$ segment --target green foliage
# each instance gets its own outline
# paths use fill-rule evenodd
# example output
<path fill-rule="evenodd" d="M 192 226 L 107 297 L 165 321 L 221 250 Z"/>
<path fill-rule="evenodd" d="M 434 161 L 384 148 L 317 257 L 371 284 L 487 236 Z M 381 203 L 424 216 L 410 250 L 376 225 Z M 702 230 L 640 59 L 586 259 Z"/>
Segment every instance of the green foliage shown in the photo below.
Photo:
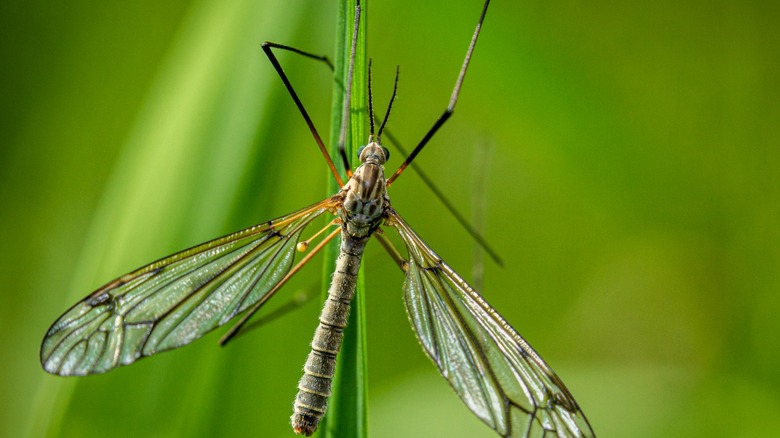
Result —
<path fill-rule="evenodd" d="M 780 256 L 777 104 L 777 6 L 771 2 L 561 3 L 493 0 L 455 115 L 416 160 L 468 215 L 474 195 L 485 198 L 486 236 L 506 260 L 506 269 L 486 263 L 483 296 L 535 346 L 565 381 L 601 436 L 761 436 L 780 427 L 780 356 L 776 345 Z M 291 436 L 287 419 L 320 304 L 312 304 L 221 349 L 216 346 L 218 335 L 101 376 L 67 379 L 45 375 L 36 354 L 47 326 L 71 304 L 111 278 L 174 251 L 280 215 L 321 199 L 327 171 L 307 129 L 258 47 L 265 39 L 331 55 L 336 9 L 330 2 L 278 1 L 216 1 L 24 3 L 12 0 L 0 6 L 1 91 L 0 208 L 0 328 L 3 334 L 0 427 L 1 436 Z M 421 352 L 407 323 L 400 294 L 403 277 L 376 244 L 369 244 L 364 260 L 369 276 L 365 293 L 372 436 L 493 436 L 467 412 Z M 385 107 L 397 63 L 401 67 L 400 92 L 388 125 L 409 150 L 443 110 L 482 3 L 372 1 L 367 50 L 373 61 L 376 107 Z M 470 279 L 472 243 L 410 171 L 391 186 L 393 205 L 443 258 Z M 280 57 L 321 131 L 329 122 L 331 76 L 324 66 L 290 55 Z M 272 301 L 279 305 L 299 290 L 319 289 L 319 267 L 308 267 Z M 474 151 L 490 144 L 493 152 L 487 168 L 474 168 Z M 487 171 L 484 193 L 473 194 L 472 182 Z M 390 144 L 390 170 L 402 160 Z"/>

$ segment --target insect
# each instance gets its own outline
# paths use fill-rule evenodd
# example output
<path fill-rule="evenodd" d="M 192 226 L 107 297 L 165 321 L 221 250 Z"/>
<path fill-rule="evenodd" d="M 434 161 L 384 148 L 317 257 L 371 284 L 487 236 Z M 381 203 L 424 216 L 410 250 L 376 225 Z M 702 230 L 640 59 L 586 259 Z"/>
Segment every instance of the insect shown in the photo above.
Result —
<path fill-rule="evenodd" d="M 243 313 L 243 317 L 225 336 L 229 338 L 330 240 L 340 235 L 340 253 L 295 400 L 292 427 L 297 434 L 312 435 L 325 413 L 334 370 L 348 316 L 364 246 L 375 235 L 405 273 L 404 298 L 410 322 L 423 348 L 468 408 L 501 436 L 595 436 L 586 418 L 563 382 L 512 327 L 411 229 L 391 205 L 386 188 L 398 177 L 452 114 L 489 4 L 486 0 L 447 108 L 393 175 L 386 179 L 384 172 L 389 153 L 380 142 L 395 94 L 395 89 L 381 126 L 375 130 L 369 73 L 369 115 L 371 126 L 367 144 L 358 149 L 359 165 L 344 184 L 302 105 L 271 49 L 290 50 L 311 57 L 315 56 L 274 42 L 262 46 L 309 126 L 341 188 L 335 195 L 280 218 L 204 243 L 155 262 L 107 283 L 65 312 L 47 331 L 41 347 L 41 362 L 46 372 L 64 376 L 78 376 L 104 372 L 148 356 L 185 345 Z M 309 240 L 301 240 L 304 231 L 316 218 L 327 214 L 335 216 L 326 229 L 333 228 L 314 248 L 308 249 Z M 344 141 L 348 117 L 358 19 L 356 17 L 339 149 L 345 164 Z M 396 229 L 408 252 L 404 258 L 379 228 Z M 296 251 L 309 252 L 294 265 Z"/>

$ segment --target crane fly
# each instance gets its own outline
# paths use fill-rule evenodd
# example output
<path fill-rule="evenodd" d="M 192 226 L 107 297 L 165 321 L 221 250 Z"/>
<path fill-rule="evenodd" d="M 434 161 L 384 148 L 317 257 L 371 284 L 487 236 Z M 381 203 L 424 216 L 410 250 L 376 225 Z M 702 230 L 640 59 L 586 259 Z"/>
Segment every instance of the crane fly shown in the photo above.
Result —
<path fill-rule="evenodd" d="M 294 274 L 333 237 L 340 235 L 340 253 L 295 399 L 292 421 L 294 432 L 311 436 L 324 416 L 335 366 L 348 316 L 364 247 L 374 234 L 405 273 L 404 298 L 410 324 L 427 354 L 470 411 L 503 437 L 551 436 L 595 436 L 587 419 L 562 381 L 519 334 L 412 230 L 391 205 L 386 188 L 395 180 L 452 113 L 489 4 L 486 0 L 447 108 L 394 174 L 386 179 L 383 170 L 389 155 L 380 140 L 395 94 L 395 87 L 383 123 L 375 133 L 370 77 L 368 89 L 371 129 L 367 144 L 358 150 L 360 164 L 343 184 L 312 123 L 271 49 L 289 50 L 316 59 L 312 54 L 275 43 L 263 43 L 263 49 L 301 112 L 341 187 L 335 195 L 295 212 L 174 254 L 113 280 L 74 305 L 53 324 L 44 337 L 40 354 L 43 368 L 48 372 L 66 377 L 102 373 L 153 354 L 183 346 L 244 313 L 241 321 L 222 339 L 228 339 Z M 360 10 L 357 3 L 339 148 L 343 160 L 348 164 L 344 148 Z M 336 216 L 322 232 L 332 228 L 314 248 L 308 249 L 309 240 L 301 240 L 302 234 L 315 219 L 326 214 Z M 409 254 L 404 258 L 384 235 L 381 226 L 397 231 Z M 309 252 L 294 265 L 296 250 Z"/>

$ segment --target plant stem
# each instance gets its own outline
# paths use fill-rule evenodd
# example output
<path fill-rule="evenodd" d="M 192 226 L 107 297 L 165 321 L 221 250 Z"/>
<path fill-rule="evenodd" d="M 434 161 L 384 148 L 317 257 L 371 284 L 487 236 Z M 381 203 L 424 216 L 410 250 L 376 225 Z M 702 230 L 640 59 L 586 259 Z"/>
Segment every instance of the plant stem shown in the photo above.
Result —
<path fill-rule="evenodd" d="M 366 342 L 363 269 L 361 268 L 348 326 L 345 332 L 332 389 L 328 410 L 320 428 L 324 437 L 362 438 L 367 436 L 367 401 Z M 330 141 L 330 154 L 339 168 L 343 168 L 338 149 L 338 141 L 341 127 L 355 18 L 355 0 L 345 0 L 340 2 L 338 15 L 336 49 L 334 58 L 335 76 L 332 106 Z M 366 141 L 367 66 L 366 49 L 366 22 L 367 0 L 362 0 L 361 12 L 355 58 L 354 74 L 351 95 L 349 126 L 347 130 L 346 145 L 347 156 L 354 162 L 356 146 Z M 337 243 L 333 242 L 325 257 L 323 280 L 323 294 L 326 295 L 338 251 Z M 332 194 L 339 190 L 333 178 L 329 177 L 328 194 Z M 347 180 L 342 170 L 342 179 Z"/>

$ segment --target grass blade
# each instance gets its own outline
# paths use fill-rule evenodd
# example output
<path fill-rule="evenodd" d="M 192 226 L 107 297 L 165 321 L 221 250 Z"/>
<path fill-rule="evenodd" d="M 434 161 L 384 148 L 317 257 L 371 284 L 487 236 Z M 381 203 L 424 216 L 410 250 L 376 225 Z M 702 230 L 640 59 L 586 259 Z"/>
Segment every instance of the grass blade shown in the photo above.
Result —
<path fill-rule="evenodd" d="M 365 308 L 363 299 L 364 279 L 362 267 L 349 321 L 338 362 L 328 414 L 324 417 L 321 429 L 325 437 L 367 437 L 367 394 Z M 355 12 L 355 0 L 340 1 L 338 16 L 335 61 L 335 82 L 332 105 L 330 141 L 331 156 L 341 168 L 341 159 L 338 152 L 338 141 L 342 120 L 344 89 L 347 80 Z M 365 53 L 367 4 L 365 0 L 361 4 L 361 15 L 355 59 L 355 64 L 351 102 L 351 115 L 346 144 L 347 157 L 354 161 L 356 147 L 366 140 L 366 112 L 365 108 L 366 96 L 367 61 Z M 334 243 L 325 257 L 323 280 L 324 294 L 326 294 L 338 250 Z M 328 194 L 335 193 L 338 189 L 333 178 L 329 178 Z"/>

